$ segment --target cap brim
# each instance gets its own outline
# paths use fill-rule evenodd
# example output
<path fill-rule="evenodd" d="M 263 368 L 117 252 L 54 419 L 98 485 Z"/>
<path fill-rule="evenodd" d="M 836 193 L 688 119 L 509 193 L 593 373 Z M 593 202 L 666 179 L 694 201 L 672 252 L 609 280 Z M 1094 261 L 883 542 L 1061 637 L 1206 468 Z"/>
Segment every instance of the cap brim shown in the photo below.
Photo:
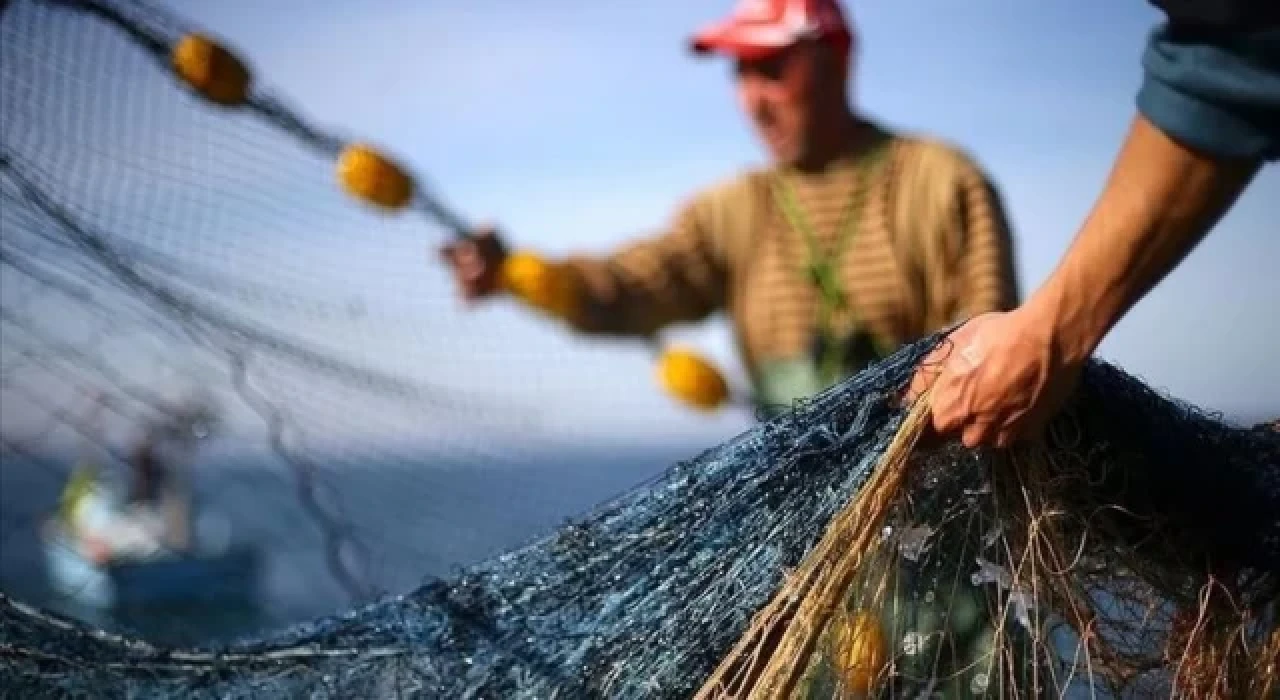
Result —
<path fill-rule="evenodd" d="M 776 54 L 794 43 L 794 41 L 776 42 L 761 42 L 758 36 L 752 37 L 749 29 L 740 24 L 730 22 L 711 26 L 695 34 L 689 41 L 689 48 L 694 55 L 701 57 L 718 54 L 744 60 L 751 60 L 765 58 Z"/>

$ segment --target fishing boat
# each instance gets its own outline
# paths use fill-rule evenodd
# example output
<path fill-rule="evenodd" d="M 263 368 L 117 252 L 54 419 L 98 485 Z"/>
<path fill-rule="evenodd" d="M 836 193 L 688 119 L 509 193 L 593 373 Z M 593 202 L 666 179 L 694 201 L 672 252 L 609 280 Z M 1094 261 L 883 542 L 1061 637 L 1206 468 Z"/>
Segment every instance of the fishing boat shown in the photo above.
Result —
<path fill-rule="evenodd" d="M 100 471 L 97 460 L 86 457 L 68 479 L 57 513 L 48 519 L 42 533 L 47 572 L 55 594 L 76 606 L 97 611 L 200 605 L 254 605 L 258 596 L 262 554 L 255 546 L 235 543 L 229 519 L 205 508 L 194 518 L 191 492 L 180 464 L 194 442 L 207 436 L 217 416 L 205 404 L 197 403 L 172 409 L 145 430 L 145 437 L 128 460 L 132 479 L 128 496 Z M 107 400 L 99 394 L 94 403 L 94 424 Z"/>
<path fill-rule="evenodd" d="M 156 547 L 146 552 L 111 553 L 99 539 L 72 531 L 56 518 L 45 527 L 44 548 L 48 576 L 55 593 L 78 605 L 97 610 L 129 609 L 197 605 L 251 605 L 257 600 L 262 563 L 260 549 L 246 544 L 228 544 L 223 536 L 212 538 L 223 542 L 196 541 L 196 546 L 183 550 Z M 215 522 L 207 513 L 203 521 Z"/>

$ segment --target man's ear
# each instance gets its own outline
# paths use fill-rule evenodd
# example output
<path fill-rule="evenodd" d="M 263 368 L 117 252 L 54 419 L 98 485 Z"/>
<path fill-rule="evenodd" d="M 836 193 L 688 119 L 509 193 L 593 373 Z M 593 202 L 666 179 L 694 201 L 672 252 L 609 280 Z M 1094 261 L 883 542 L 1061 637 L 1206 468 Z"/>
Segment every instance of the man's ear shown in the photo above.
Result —
<path fill-rule="evenodd" d="M 830 68 L 842 82 L 847 82 L 853 71 L 856 58 L 853 45 L 839 43 L 832 41 L 823 43 L 824 52 L 828 57 Z"/>
<path fill-rule="evenodd" d="M 817 42 L 815 49 L 818 64 L 823 74 L 843 83 L 846 82 L 851 71 L 849 58 L 846 51 L 841 47 L 831 42 Z"/>

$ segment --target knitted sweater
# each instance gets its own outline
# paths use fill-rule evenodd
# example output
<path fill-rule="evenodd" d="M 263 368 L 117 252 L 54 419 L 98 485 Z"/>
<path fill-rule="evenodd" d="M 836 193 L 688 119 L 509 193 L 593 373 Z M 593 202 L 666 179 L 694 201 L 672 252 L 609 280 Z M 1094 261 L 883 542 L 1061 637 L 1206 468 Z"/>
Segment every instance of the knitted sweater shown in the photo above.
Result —
<path fill-rule="evenodd" d="M 799 357 L 811 348 L 818 297 L 812 282 L 802 273 L 807 252 L 803 235 L 792 227 L 773 198 L 770 178 L 785 177 L 821 248 L 829 251 L 855 190 L 867 189 L 853 235 L 838 262 L 838 273 L 852 308 L 843 323 L 868 331 L 880 346 L 890 350 L 961 319 L 987 311 L 1013 308 L 1018 296 L 1011 239 L 1002 204 L 992 184 L 969 157 L 953 147 L 927 138 L 896 135 L 877 130 L 886 145 L 877 171 L 858 168 L 858 153 L 846 153 L 818 174 L 770 168 L 749 171 L 701 191 L 679 209 L 666 231 L 655 237 L 631 243 L 604 257 L 575 256 L 566 261 L 585 296 L 582 313 L 569 321 L 580 332 L 647 336 L 669 324 L 698 321 L 723 310 L 730 318 L 745 365 L 753 375 L 762 361 Z"/>

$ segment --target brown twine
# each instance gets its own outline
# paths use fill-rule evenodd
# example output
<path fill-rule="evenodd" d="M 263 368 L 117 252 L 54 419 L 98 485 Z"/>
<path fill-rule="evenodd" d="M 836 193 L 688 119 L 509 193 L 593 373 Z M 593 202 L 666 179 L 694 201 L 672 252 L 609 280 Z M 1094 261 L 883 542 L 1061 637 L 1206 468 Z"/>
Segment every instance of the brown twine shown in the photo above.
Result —
<path fill-rule="evenodd" d="M 890 508 L 901 489 L 911 453 L 929 422 L 929 402 L 927 393 L 916 401 L 869 479 L 852 503 L 834 518 L 823 537 L 798 570 L 785 581 L 771 603 L 761 611 L 736 646 L 695 695 L 695 700 L 739 700 L 788 697 L 802 676 L 813 649 L 856 574 L 865 555 L 872 550 Z"/>
<path fill-rule="evenodd" d="M 1173 671 L 1172 697 L 1202 700 L 1275 700 L 1280 667 L 1280 627 L 1276 627 L 1254 650 L 1249 649 L 1248 627 L 1251 620 L 1249 611 L 1240 609 L 1227 585 L 1211 577 L 1201 588 L 1197 607 L 1178 611 L 1166 648 L 1165 662 Z"/>
<path fill-rule="evenodd" d="M 1061 613 L 1082 636 L 1090 672 L 1121 686 L 1149 668 L 1139 668 L 1095 633 L 1098 612 L 1073 575 L 1072 553 L 1079 547 L 1058 525 L 1068 518 L 1089 519 L 1084 513 L 1070 512 L 1077 501 L 1062 501 L 1063 491 L 1083 486 L 1078 482 L 1062 480 L 1061 474 L 1072 474 L 1072 465 L 1063 463 L 1042 443 L 1034 443 L 1003 452 L 1004 463 L 992 471 L 993 483 L 1004 504 L 1003 515 L 1014 523 L 1005 534 L 1015 541 L 1008 543 L 1017 555 L 1012 576 L 1013 585 L 1030 589 L 1035 599 Z M 1172 673 L 1172 698 L 1191 700 L 1280 700 L 1273 694 L 1280 671 L 1280 628 L 1274 629 L 1269 639 L 1251 648 L 1247 630 L 1257 622 L 1258 611 L 1242 604 L 1240 593 L 1229 571 L 1217 573 L 1205 570 L 1194 606 L 1184 606 L 1174 614 L 1164 644 L 1164 668 Z M 1152 522 L 1147 526 L 1153 536 L 1161 536 L 1162 524 Z M 1172 583 L 1159 582 L 1153 592 L 1160 593 Z"/>
<path fill-rule="evenodd" d="M 1280 624 L 1271 633 L 1267 642 L 1262 649 L 1255 666 L 1253 676 L 1256 680 L 1257 698 L 1273 698 L 1280 697 Z"/>

